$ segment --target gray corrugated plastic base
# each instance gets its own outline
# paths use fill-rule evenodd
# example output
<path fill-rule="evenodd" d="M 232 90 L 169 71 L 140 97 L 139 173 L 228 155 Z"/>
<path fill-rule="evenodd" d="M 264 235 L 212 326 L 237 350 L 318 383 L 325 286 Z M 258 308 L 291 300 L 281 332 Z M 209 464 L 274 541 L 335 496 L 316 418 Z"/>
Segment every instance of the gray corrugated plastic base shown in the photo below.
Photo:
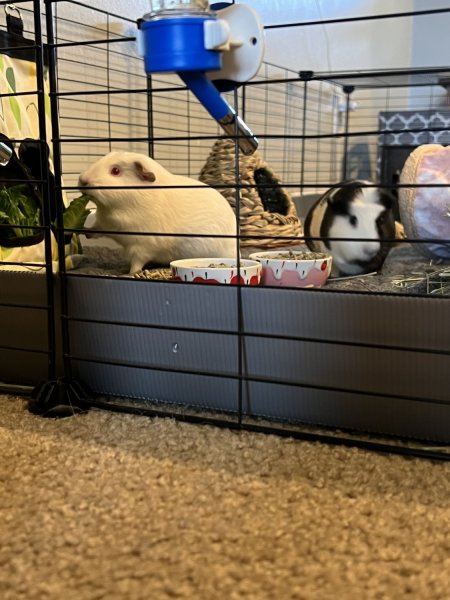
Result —
<path fill-rule="evenodd" d="M 243 414 L 387 434 L 450 442 L 450 300 L 415 297 L 370 295 L 357 293 L 253 288 L 242 289 L 242 345 L 239 353 L 238 320 L 238 290 L 231 287 L 187 285 L 144 281 L 71 277 L 68 283 L 71 323 L 71 350 L 75 375 L 101 394 L 147 399 L 213 410 L 238 411 L 239 362 L 248 379 L 242 383 Z"/>
<path fill-rule="evenodd" d="M 7 383 L 17 383 L 23 385 L 32 385 L 48 376 L 48 344 L 47 321 L 48 306 L 46 280 L 45 276 L 34 273 L 1 271 L 0 277 L 0 381 Z"/>
<path fill-rule="evenodd" d="M 234 287 L 177 284 L 149 281 L 67 276 L 73 374 L 99 394 L 140 399 L 234 413 L 239 410 L 239 369 L 247 378 L 242 381 L 242 410 L 246 415 L 450 443 L 450 298 L 369 295 L 360 293 L 252 288 L 241 289 L 243 337 L 238 336 L 238 289 Z M 0 335 L 0 381 L 34 385 L 46 377 L 48 362 L 46 321 L 47 307 L 45 277 L 31 274 L 0 273 L 2 288 L 0 312 L 2 326 Z"/>

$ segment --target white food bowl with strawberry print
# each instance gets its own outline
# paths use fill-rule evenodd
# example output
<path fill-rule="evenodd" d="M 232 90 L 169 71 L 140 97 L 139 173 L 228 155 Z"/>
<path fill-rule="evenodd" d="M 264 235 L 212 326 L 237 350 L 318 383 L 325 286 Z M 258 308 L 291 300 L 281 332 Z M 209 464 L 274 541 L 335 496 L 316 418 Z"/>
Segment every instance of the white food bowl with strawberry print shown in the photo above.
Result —
<path fill-rule="evenodd" d="M 176 281 L 200 283 L 238 284 L 252 286 L 259 285 L 261 278 L 262 266 L 259 261 L 247 259 L 240 259 L 238 268 L 238 262 L 236 258 L 192 258 L 172 261 L 170 264 L 172 276 L 172 280 Z"/>
<path fill-rule="evenodd" d="M 330 276 L 332 264 L 332 256 L 322 253 L 310 252 L 308 249 L 296 251 L 289 250 L 267 251 L 263 251 L 250 254 L 250 259 L 260 261 L 263 268 L 261 280 L 261 284 L 270 286 L 299 287 L 307 288 L 324 286 Z"/>

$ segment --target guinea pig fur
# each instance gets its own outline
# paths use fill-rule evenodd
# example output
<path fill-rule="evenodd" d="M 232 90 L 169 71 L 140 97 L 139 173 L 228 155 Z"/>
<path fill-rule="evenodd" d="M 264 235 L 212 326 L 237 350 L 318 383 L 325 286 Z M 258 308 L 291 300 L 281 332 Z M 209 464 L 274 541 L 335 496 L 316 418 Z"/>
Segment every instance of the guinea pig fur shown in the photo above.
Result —
<path fill-rule="evenodd" d="M 374 187 L 372 182 L 360 180 L 348 180 L 327 191 L 309 210 L 304 223 L 305 238 L 323 238 L 321 239 L 304 240 L 312 251 L 330 253 L 333 259 L 332 276 L 349 276 L 377 271 L 381 268 L 395 237 L 395 222 L 392 210 L 393 197 L 385 190 Z M 349 238 L 341 241 L 332 238 Z M 357 237 L 358 241 L 351 240 Z"/>
<path fill-rule="evenodd" d="M 86 235 L 93 237 L 108 235 L 122 246 L 129 261 L 131 274 L 142 270 L 146 263 L 167 264 L 176 259 L 204 257 L 232 257 L 237 255 L 236 238 L 195 237 L 195 234 L 231 236 L 236 236 L 236 216 L 228 201 L 216 190 L 196 180 L 171 173 L 155 160 L 143 154 L 119 151 L 108 153 L 79 175 L 79 189 L 86 188 L 97 208 L 91 229 L 112 232 L 105 234 L 99 232 Z M 153 233 L 156 235 L 123 235 L 123 232 L 144 233 Z M 188 237 L 178 237 L 174 234 L 188 234 Z M 173 236 L 157 235 L 158 233 L 175 235 Z"/>

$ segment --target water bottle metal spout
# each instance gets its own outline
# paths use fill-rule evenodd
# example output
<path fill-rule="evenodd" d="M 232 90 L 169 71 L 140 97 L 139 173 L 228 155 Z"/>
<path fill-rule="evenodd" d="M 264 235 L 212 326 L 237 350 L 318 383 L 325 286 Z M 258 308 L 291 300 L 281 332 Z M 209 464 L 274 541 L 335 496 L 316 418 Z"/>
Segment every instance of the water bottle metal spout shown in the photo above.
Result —
<path fill-rule="evenodd" d="M 9 162 L 11 158 L 12 154 L 12 149 L 4 143 L 0 142 L 0 166 L 6 166 Z"/>
<path fill-rule="evenodd" d="M 218 122 L 228 136 L 232 138 L 237 135 L 238 146 L 244 155 L 251 155 L 257 150 L 259 142 L 258 140 L 243 120 L 239 117 L 230 105 L 230 112 L 223 118 L 218 120 Z"/>
<path fill-rule="evenodd" d="M 237 137 L 237 142 L 239 147 L 243 154 L 250 155 L 254 153 L 258 146 L 259 142 L 248 126 L 236 113 L 233 107 L 224 99 L 215 86 L 204 74 L 197 72 L 188 72 L 178 72 L 180 77 L 209 113 L 223 129 L 228 136 L 232 138 Z"/>

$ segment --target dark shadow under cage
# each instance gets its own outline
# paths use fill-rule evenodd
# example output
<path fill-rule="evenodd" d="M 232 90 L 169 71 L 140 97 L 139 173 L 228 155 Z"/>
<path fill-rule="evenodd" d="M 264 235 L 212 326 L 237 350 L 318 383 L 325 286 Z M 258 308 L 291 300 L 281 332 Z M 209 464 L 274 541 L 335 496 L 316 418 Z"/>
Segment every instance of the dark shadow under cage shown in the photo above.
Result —
<path fill-rule="evenodd" d="M 323 193 L 346 179 L 365 180 L 372 189 L 386 188 L 395 195 L 394 215 L 400 228 L 403 190 L 448 190 L 449 181 L 415 182 L 399 180 L 406 160 L 416 148 L 425 144 L 448 145 L 449 123 L 446 88 L 450 67 L 386 69 L 378 71 L 313 73 L 265 63 L 257 77 L 228 96 L 261 140 L 256 159 L 237 161 L 236 139 L 229 141 L 174 75 L 146 75 L 135 47 L 135 21 L 80 2 L 47 2 L 22 2 L 19 7 L 36 69 L 27 90 L 12 89 L 10 75 L 1 91 L 2 102 L 14 108 L 22 97 L 33 96 L 38 119 L 34 131 L 9 130 L 3 131 L 15 145 L 30 137 L 38 140 L 40 172 L 32 176 L 43 203 L 39 223 L 30 227 L 45 234 L 41 254 L 25 255 L 21 246 L 1 250 L 1 290 L 0 377 L 4 389 L 35 390 L 34 411 L 55 416 L 92 406 L 193 421 L 431 457 L 447 458 L 450 433 L 449 261 L 439 255 L 425 257 L 417 248 L 435 243 L 448 249 L 450 237 L 393 237 L 382 270 L 353 277 L 330 278 L 323 288 L 310 288 L 182 283 L 174 281 L 168 264 L 147 264 L 142 272 L 131 275 L 118 237 L 131 234 L 163 240 L 171 236 L 149 226 L 143 231 L 110 231 L 108 237 L 89 238 L 69 219 L 67 207 L 80 196 L 78 177 L 90 164 L 113 149 L 149 154 L 173 173 L 203 179 L 226 195 L 241 226 L 235 242 L 243 257 L 253 248 L 305 249 L 302 228 L 309 210 Z M 216 160 L 208 177 L 205 170 L 215 146 L 227 148 L 226 170 Z M 11 59 L 11 38 L 4 40 L 3 55 Z M 259 196 L 250 206 L 245 202 L 256 188 Z M 51 153 L 49 166 L 45 149 L 47 140 Z M 2 232 L 12 223 L 1 223 Z"/>

